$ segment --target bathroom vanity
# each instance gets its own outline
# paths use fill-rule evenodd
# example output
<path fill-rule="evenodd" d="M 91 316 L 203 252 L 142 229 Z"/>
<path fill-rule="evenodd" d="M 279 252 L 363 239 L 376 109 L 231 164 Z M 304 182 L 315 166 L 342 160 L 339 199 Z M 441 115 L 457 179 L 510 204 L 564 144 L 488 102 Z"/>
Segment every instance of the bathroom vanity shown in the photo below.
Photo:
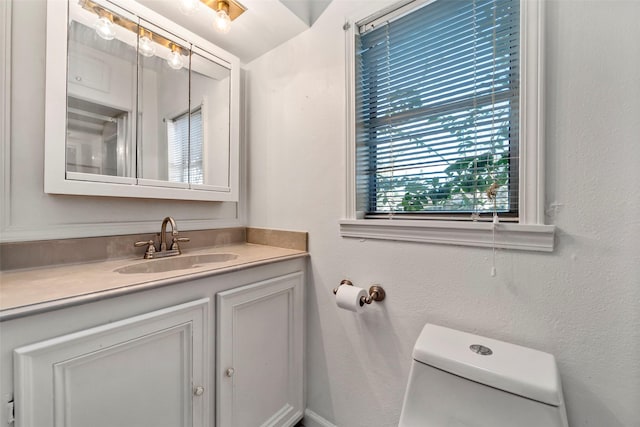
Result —
<path fill-rule="evenodd" d="M 303 416 L 303 302 L 307 252 L 244 243 L 191 252 L 197 256 L 216 253 L 237 254 L 237 258 L 221 257 L 221 262 L 193 266 L 183 270 L 119 273 L 124 267 L 164 262 L 165 260 L 118 260 L 58 267 L 3 272 L 1 323 L 0 418 L 4 424 L 15 416 L 16 427 L 77 426 L 218 426 L 294 426 Z"/>
<path fill-rule="evenodd" d="M 52 241 L 50 235 L 4 240 L 0 263 L 7 270 L 0 273 L 0 424 L 21 427 L 109 427 L 130 426 L 173 427 L 292 426 L 303 417 L 303 301 L 307 250 L 213 239 L 209 247 L 195 245 L 203 234 L 180 238 L 172 218 L 171 242 L 166 240 L 164 219 L 159 243 L 153 235 L 123 237 L 121 223 L 147 226 L 151 212 L 136 215 L 137 199 L 169 199 L 166 209 L 186 212 L 192 205 L 198 209 L 187 215 L 191 231 L 210 221 L 210 211 L 224 211 L 220 219 L 233 218 L 232 225 L 240 223 L 240 163 L 240 61 L 236 56 L 133 0 L 46 0 L 44 193 L 60 205 L 74 206 L 81 196 L 129 198 L 132 216 L 112 219 L 110 206 L 102 220 L 91 218 L 79 222 L 92 225 L 115 224 L 95 246 L 88 248 L 86 242 Z M 125 247 L 134 251 L 134 244 L 147 247 L 146 259 L 108 256 L 98 262 L 92 255 Z M 62 237 L 92 237 L 100 232 L 71 230 Z M 37 257 L 69 264 L 45 266 L 30 261 Z M 129 209 L 121 199 L 113 209 Z M 8 266 L 7 259 L 27 265 Z"/>

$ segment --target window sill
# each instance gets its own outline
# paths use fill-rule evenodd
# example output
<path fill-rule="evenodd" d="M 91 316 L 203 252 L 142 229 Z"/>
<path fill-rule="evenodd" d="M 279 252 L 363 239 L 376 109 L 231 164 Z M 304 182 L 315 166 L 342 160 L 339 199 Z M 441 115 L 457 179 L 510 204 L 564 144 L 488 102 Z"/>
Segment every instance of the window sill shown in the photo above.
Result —
<path fill-rule="evenodd" d="M 493 223 L 447 221 L 397 220 L 340 220 L 340 232 L 342 237 L 416 242 L 494 248 L 492 229 Z M 554 248 L 555 225 L 531 225 L 508 223 L 499 223 L 495 232 L 495 247 L 505 249 L 532 251 L 552 252 Z"/>

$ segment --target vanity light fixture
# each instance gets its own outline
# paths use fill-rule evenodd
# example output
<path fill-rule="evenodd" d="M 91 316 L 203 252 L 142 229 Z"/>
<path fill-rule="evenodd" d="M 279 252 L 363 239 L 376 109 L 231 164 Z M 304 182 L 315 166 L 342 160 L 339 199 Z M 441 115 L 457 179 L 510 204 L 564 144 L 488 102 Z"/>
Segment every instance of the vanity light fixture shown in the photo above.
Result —
<path fill-rule="evenodd" d="M 181 54 L 180 55 L 180 50 L 177 46 L 172 44 L 171 47 L 171 52 L 168 57 L 167 59 L 167 63 L 171 68 L 176 70 L 180 70 L 184 65 Z"/>
<path fill-rule="evenodd" d="M 79 4 L 85 9 L 95 14 L 99 17 L 95 25 L 96 33 L 102 38 L 106 40 L 111 40 L 116 37 L 115 25 L 137 34 L 139 38 L 137 51 L 142 55 L 146 57 L 150 57 L 155 55 L 157 46 L 162 46 L 167 48 L 171 51 L 167 58 L 167 63 L 172 69 L 179 70 L 185 66 L 183 56 L 190 56 L 190 52 L 189 48 L 185 48 L 161 35 L 142 27 L 138 23 L 123 17 L 95 3 L 91 0 L 79 0 Z"/>
<path fill-rule="evenodd" d="M 180 9 L 183 13 L 188 14 L 192 13 L 191 7 L 197 8 L 197 4 L 201 2 L 213 10 L 215 14 L 213 25 L 218 32 L 225 34 L 229 32 L 231 27 L 231 22 L 247 10 L 244 6 L 234 0 L 180 0 Z M 196 3 L 196 6 L 191 6 L 191 3 Z M 188 3 L 190 7 L 186 7 Z"/>
<path fill-rule="evenodd" d="M 108 16 L 104 15 L 100 16 L 94 25 L 95 30 L 97 35 L 105 40 L 110 40 L 114 39 L 116 34 L 113 22 Z"/>
<path fill-rule="evenodd" d="M 146 57 L 153 57 L 156 51 L 156 48 L 152 40 L 153 36 L 151 33 L 151 38 L 146 35 L 144 29 L 140 28 L 140 34 L 138 50 L 142 55 Z"/>

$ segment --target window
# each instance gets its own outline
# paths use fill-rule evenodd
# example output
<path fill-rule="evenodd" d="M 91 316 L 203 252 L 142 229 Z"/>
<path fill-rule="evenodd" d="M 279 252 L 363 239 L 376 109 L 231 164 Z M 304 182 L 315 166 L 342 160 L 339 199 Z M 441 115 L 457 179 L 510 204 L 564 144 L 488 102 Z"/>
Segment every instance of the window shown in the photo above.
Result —
<path fill-rule="evenodd" d="M 497 211 L 501 220 L 496 246 L 534 250 L 552 250 L 554 226 L 544 226 L 542 161 L 541 60 L 543 2 L 512 0 L 415 0 L 407 1 L 347 25 L 349 158 L 347 219 L 341 222 L 341 234 L 346 237 L 362 237 L 489 246 L 493 245 L 491 216 Z"/>
<path fill-rule="evenodd" d="M 202 168 L 203 156 L 202 108 L 191 111 L 191 123 L 189 123 L 189 114 L 185 113 L 167 122 L 168 148 L 168 163 L 169 181 L 176 182 L 189 182 L 199 184 L 203 184 L 203 170 Z M 190 130 L 191 137 L 187 138 Z"/>
<path fill-rule="evenodd" d="M 462 1 L 435 1 L 397 19 L 379 25 L 362 25 L 357 37 L 356 96 L 356 137 L 358 173 L 364 204 L 361 209 L 369 215 L 385 213 L 465 213 L 468 219 L 471 213 L 489 213 L 496 210 L 517 216 L 517 179 L 519 71 L 519 0 L 466 0 Z M 488 197 L 489 188 L 496 191 L 496 197 Z"/>

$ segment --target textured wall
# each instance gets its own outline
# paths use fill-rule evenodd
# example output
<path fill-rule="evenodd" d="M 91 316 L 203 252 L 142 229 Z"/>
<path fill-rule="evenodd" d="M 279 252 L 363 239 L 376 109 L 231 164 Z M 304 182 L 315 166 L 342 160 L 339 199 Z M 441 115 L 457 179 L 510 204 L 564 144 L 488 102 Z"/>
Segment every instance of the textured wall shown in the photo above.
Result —
<path fill-rule="evenodd" d="M 571 426 L 640 427 L 640 263 L 640 196 L 636 185 L 640 180 L 640 1 L 553 1 L 547 3 L 547 84 L 545 112 L 547 125 L 547 222 L 558 225 L 556 250 L 551 254 L 499 251 L 497 261 L 498 276 L 490 277 L 491 250 L 460 247 L 340 238 L 337 224 L 343 214 L 345 145 L 344 70 L 344 37 L 341 26 L 364 2 L 335 0 L 311 29 L 248 65 L 249 212 L 251 225 L 308 230 L 312 264 L 308 295 L 307 375 L 308 408 L 341 427 L 383 427 L 397 425 L 414 342 L 425 321 L 513 342 L 555 354 L 559 362 Z M 363 286 L 378 282 L 388 291 L 388 299 L 359 316 L 336 308 L 331 290 L 344 276 Z"/>

